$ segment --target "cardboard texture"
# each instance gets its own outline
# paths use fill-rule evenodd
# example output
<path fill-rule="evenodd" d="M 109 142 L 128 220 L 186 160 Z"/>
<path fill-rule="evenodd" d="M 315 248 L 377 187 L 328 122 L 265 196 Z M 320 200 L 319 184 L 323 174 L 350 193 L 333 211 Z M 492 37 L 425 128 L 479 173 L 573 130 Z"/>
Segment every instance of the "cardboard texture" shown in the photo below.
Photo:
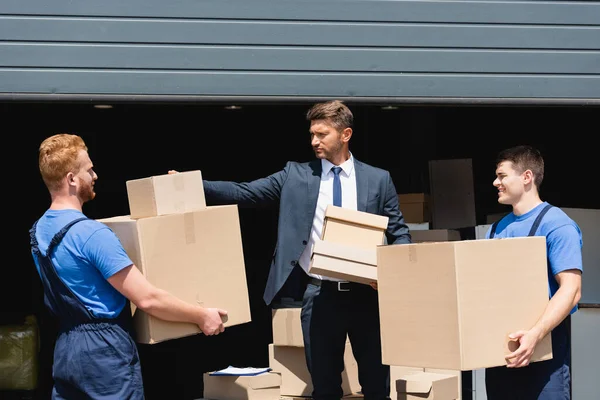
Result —
<path fill-rule="evenodd" d="M 425 368 L 424 372 L 428 372 L 438 374 L 440 374 L 454 376 L 456 377 L 457 390 L 456 388 L 457 394 L 456 400 L 462 400 L 462 371 L 450 370 L 445 369 Z"/>
<path fill-rule="evenodd" d="M 507 334 L 532 327 L 543 313 L 548 303 L 548 291 L 545 237 L 526 237 L 522 238 L 491 239 L 379 246 L 377 250 L 378 262 L 378 284 L 382 345 L 382 359 L 385 364 L 456 370 L 467 370 L 506 365 L 505 355 L 510 352 Z M 532 359 L 533 363 L 551 358 L 551 336 L 547 335 L 538 345 Z"/>
<path fill-rule="evenodd" d="M 228 313 L 226 327 L 250 322 L 251 318 L 241 236 L 237 205 L 210 207 L 194 212 L 136 219 L 124 216 L 98 220 L 112 229 L 119 238 L 131 259 L 150 283 L 189 303 L 225 309 Z M 152 344 L 199 333 L 199 327 L 195 324 L 171 322 L 158 319 L 136 308 L 134 315 L 134 325 L 136 333 L 136 340 L 140 343 Z"/>
<path fill-rule="evenodd" d="M 386 230 L 389 218 L 387 217 L 360 211 L 352 210 L 330 205 L 328 205 L 325 214 L 323 229 L 321 239 L 324 241 L 333 242 L 357 247 L 369 250 L 378 245 L 384 244 Z"/>
<path fill-rule="evenodd" d="M 391 365 L 390 368 L 390 398 L 395 400 L 397 391 L 396 385 L 396 381 L 407 375 L 413 374 L 415 373 L 424 372 L 424 368 L 414 367 L 399 366 Z"/>
<path fill-rule="evenodd" d="M 310 375 L 306 366 L 305 349 L 300 347 L 284 346 L 277 346 L 273 344 L 269 344 L 269 367 L 275 372 L 281 374 L 281 395 L 286 396 L 311 396 L 313 388 Z M 344 356 L 344 370 L 342 373 L 342 387 L 344 395 L 348 395 L 360 391 L 360 385 L 358 381 L 358 369 L 356 361 L 352 353 L 352 349 L 349 341 L 347 341 Z"/>
<path fill-rule="evenodd" d="M 352 282 L 367 284 L 377 281 L 377 255 L 375 246 L 369 250 L 359 247 L 340 244 L 335 242 L 319 241 L 315 241 L 309 269 L 309 273 L 335 278 Z"/>
<path fill-rule="evenodd" d="M 412 193 L 408 194 L 398 194 L 399 207 L 406 223 L 420 223 L 429 222 L 430 220 L 429 195 L 422 193 Z"/>
<path fill-rule="evenodd" d="M 274 309 L 272 312 L 272 326 L 273 344 L 279 346 L 285 346 L 304 347 L 303 337 L 301 323 L 301 308 L 283 308 L 281 309 Z"/>
<path fill-rule="evenodd" d="M 182 172 L 175 174 L 167 174 L 126 181 L 126 185 L 131 218 L 136 219 L 141 218 L 203 210 L 206 206 L 201 170 L 194 171 Z"/>
<path fill-rule="evenodd" d="M 221 400 L 279 400 L 281 395 L 280 393 L 281 377 L 279 374 L 269 372 L 254 376 L 212 376 L 208 373 L 203 374 L 204 388 L 204 399 Z"/>
<path fill-rule="evenodd" d="M 418 372 L 401 377 L 396 383 L 398 400 L 456 400 L 459 395 L 458 391 L 457 376 L 426 372 Z"/>
<path fill-rule="evenodd" d="M 425 230 L 411 231 L 412 243 L 432 242 L 453 241 L 457 241 L 461 240 L 460 232 L 457 230 L 434 229 L 432 230 Z"/>

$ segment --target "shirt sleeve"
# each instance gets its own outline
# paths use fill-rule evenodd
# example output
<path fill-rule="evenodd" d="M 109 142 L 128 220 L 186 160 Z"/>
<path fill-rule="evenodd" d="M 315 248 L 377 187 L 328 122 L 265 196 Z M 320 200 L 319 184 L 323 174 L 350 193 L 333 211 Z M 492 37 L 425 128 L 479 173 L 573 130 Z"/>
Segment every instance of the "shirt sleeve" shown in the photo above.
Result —
<path fill-rule="evenodd" d="M 548 259 L 552 274 L 555 275 L 561 272 L 572 269 L 582 270 L 582 241 L 581 232 L 574 226 L 570 224 L 566 224 L 550 232 L 547 237 Z"/>
<path fill-rule="evenodd" d="M 90 236 L 83 249 L 84 253 L 89 259 L 94 266 L 98 269 L 106 280 L 123 269 L 133 264 L 133 262 L 127 254 L 120 241 L 111 229 L 106 226 L 97 230 Z"/>

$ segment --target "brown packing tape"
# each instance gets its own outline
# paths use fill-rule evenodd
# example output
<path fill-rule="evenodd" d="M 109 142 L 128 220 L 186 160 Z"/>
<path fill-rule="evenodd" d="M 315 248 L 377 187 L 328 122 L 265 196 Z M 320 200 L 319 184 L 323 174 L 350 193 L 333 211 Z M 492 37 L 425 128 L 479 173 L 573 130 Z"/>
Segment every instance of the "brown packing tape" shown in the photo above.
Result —
<path fill-rule="evenodd" d="M 295 313 L 291 312 L 290 313 L 286 313 L 285 320 L 285 324 L 286 338 L 288 343 L 293 343 L 295 338 L 294 337 L 294 328 L 293 330 L 294 323 L 294 319 Z"/>
<path fill-rule="evenodd" d="M 196 243 L 195 232 L 195 226 L 194 213 L 190 212 L 183 214 L 184 223 L 184 227 L 185 241 L 187 245 Z"/>
<path fill-rule="evenodd" d="M 172 177 L 173 187 L 175 191 L 183 191 L 185 188 L 185 180 L 183 175 L 181 174 L 173 174 Z"/>
<path fill-rule="evenodd" d="M 418 262 L 418 258 L 417 253 L 418 253 L 417 246 L 411 245 L 409 245 L 408 252 L 409 263 L 414 263 Z"/>

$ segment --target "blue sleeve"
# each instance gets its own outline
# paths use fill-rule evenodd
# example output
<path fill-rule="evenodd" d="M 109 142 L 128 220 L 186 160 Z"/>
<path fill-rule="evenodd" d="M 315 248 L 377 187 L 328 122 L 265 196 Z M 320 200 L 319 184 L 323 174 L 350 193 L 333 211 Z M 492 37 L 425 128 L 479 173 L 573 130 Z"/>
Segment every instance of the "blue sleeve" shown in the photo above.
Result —
<path fill-rule="evenodd" d="M 580 230 L 575 226 L 571 224 L 566 224 L 550 232 L 547 237 L 548 260 L 553 276 L 563 271 L 573 269 L 577 269 L 582 271 L 582 238 Z"/>
<path fill-rule="evenodd" d="M 82 249 L 83 253 L 87 256 L 90 261 L 100 272 L 106 280 L 123 269 L 133 264 L 123 247 L 119 239 L 110 228 L 105 227 L 95 231 L 89 238 Z"/>

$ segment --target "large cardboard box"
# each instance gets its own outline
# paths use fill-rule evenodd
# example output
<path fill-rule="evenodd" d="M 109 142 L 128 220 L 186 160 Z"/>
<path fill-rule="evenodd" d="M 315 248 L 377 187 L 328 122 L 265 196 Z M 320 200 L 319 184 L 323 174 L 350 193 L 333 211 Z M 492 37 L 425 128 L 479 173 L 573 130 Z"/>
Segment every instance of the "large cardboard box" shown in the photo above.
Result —
<path fill-rule="evenodd" d="M 384 244 L 385 238 L 385 233 L 389 218 L 387 217 L 360 211 L 352 210 L 330 205 L 328 205 L 325 213 L 323 229 L 321 237 L 323 241 L 333 242 L 361 248 L 369 250 L 378 245 Z"/>
<path fill-rule="evenodd" d="M 127 181 L 126 185 L 131 217 L 135 219 L 140 218 L 196 211 L 206 208 L 205 198 L 201 171 L 196 170 L 172 174 L 159 175 Z"/>
<path fill-rule="evenodd" d="M 245 323 L 251 321 L 248 293 L 237 205 L 209 207 L 199 211 L 138 219 L 133 219 L 128 216 L 114 217 L 100 220 L 112 229 L 119 238 L 131 259 L 150 283 L 189 303 L 224 309 L 228 312 L 226 327 Z M 171 322 L 158 319 L 136 308 L 134 315 L 136 339 L 139 343 L 151 344 L 200 333 L 199 327 L 195 324 Z"/>
<path fill-rule="evenodd" d="M 377 269 L 376 267 L 377 259 L 376 246 L 371 249 L 366 249 L 356 246 L 350 246 L 334 242 L 322 241 L 316 241 L 314 245 L 309 268 L 309 273 L 311 273 L 352 282 L 367 284 L 377 281 Z"/>
<path fill-rule="evenodd" d="M 427 372 L 420 372 L 401 377 L 396 383 L 398 400 L 455 400 L 459 397 L 457 381 L 457 377 L 453 375 L 449 375 Z"/>
<path fill-rule="evenodd" d="M 208 373 L 203 373 L 204 389 L 204 399 L 219 400 L 280 400 L 280 395 L 281 375 L 269 372 L 253 376 L 231 376 L 211 375 Z"/>
<path fill-rule="evenodd" d="M 306 363 L 305 348 L 301 347 L 285 346 L 278 346 L 271 343 L 268 348 L 269 352 L 269 367 L 275 372 L 281 374 L 281 396 L 311 396 L 313 389 L 311 378 Z M 360 385 L 358 381 L 358 368 L 352 352 L 351 344 L 347 340 L 344 356 L 344 370 L 342 373 L 342 387 L 344 395 L 348 395 L 360 391 Z"/>
<path fill-rule="evenodd" d="M 510 352 L 507 334 L 532 327 L 542 315 L 548 303 L 548 290 L 545 237 L 526 237 L 522 238 L 491 239 L 378 246 L 378 286 L 383 360 L 384 364 L 458 370 L 467 370 L 506 365 L 505 355 Z M 539 361 L 551 358 L 551 338 L 548 334 L 537 346 L 531 361 Z"/>
<path fill-rule="evenodd" d="M 301 322 L 301 308 L 282 308 L 272 310 L 272 328 L 273 344 L 279 346 L 285 346 L 304 347 L 303 336 Z"/>
<path fill-rule="evenodd" d="M 408 194 L 398 194 L 399 208 L 403 215 L 405 223 L 418 223 L 429 222 L 430 220 L 429 195 L 422 193 L 410 193 Z"/>
<path fill-rule="evenodd" d="M 397 395 L 398 389 L 397 391 L 396 385 L 397 381 L 407 375 L 413 374 L 415 373 L 424 372 L 424 368 L 414 367 L 399 366 L 391 365 L 390 368 L 390 398 L 395 399 Z"/>

